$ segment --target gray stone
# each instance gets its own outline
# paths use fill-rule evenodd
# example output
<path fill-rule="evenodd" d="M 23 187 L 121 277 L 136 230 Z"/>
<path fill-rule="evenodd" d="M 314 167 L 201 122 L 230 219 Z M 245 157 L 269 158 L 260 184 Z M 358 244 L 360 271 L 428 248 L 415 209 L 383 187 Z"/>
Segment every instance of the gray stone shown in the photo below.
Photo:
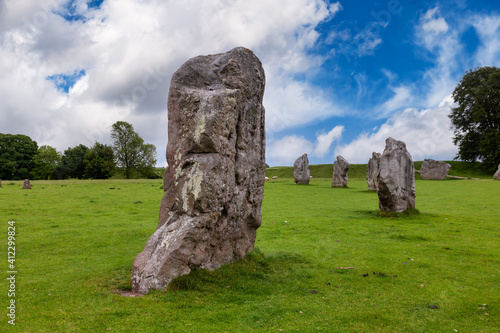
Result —
<path fill-rule="evenodd" d="M 303 154 L 302 156 L 297 159 L 294 163 L 294 166 L 293 173 L 296 184 L 309 184 L 310 178 L 309 162 L 308 159 L 307 154 Z"/>
<path fill-rule="evenodd" d="M 332 186 L 333 187 L 347 187 L 348 179 L 347 173 L 349 169 L 350 165 L 341 155 L 337 155 L 337 159 L 334 163 L 333 167 Z"/>
<path fill-rule="evenodd" d="M 445 179 L 451 166 L 450 164 L 444 162 L 431 159 L 425 159 L 422 164 L 420 171 L 420 175 L 422 179 L 429 180 L 440 180 Z"/>
<path fill-rule="evenodd" d="M 415 199 L 416 195 L 415 182 L 415 170 L 411 154 L 407 151 L 405 142 L 395 140 L 389 137 L 386 141 L 386 147 L 381 157 L 380 166 L 380 171 L 377 179 L 378 183 L 379 211 L 386 211 L 402 212 L 406 210 L 415 208 Z"/>
<path fill-rule="evenodd" d="M 195 269 L 216 269 L 223 265 L 240 259 L 253 250 L 257 228 L 261 225 L 263 196 L 265 177 L 265 111 L 262 104 L 265 82 L 265 74 L 261 63 L 251 50 L 239 47 L 222 54 L 195 57 L 187 61 L 172 77 L 168 100 L 168 141 L 166 154 L 168 165 L 164 177 L 164 196 L 161 203 L 157 229 L 147 242 L 144 250 L 134 260 L 132 270 L 132 290 L 143 295 L 152 289 L 165 289 L 172 280 Z"/>
<path fill-rule="evenodd" d="M 500 180 L 500 165 L 499 163 L 498 169 L 495 173 L 493 177 L 493 179 L 498 180 Z"/>
<path fill-rule="evenodd" d="M 23 185 L 23 189 L 31 189 L 30 179 L 29 181 L 29 179 L 25 179 Z"/>
<path fill-rule="evenodd" d="M 377 178 L 380 171 L 380 167 L 381 155 L 380 153 L 373 152 L 371 157 L 367 165 L 367 176 L 366 178 L 369 190 L 376 191 L 378 187 L 378 183 Z"/>

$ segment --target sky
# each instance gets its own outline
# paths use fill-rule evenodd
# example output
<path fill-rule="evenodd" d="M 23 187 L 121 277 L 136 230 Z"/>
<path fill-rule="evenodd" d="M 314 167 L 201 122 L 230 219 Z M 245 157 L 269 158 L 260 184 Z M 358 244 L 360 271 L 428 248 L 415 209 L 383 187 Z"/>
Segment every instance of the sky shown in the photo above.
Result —
<path fill-rule="evenodd" d="M 166 166 L 165 150 L 167 143 L 167 95 L 172 74 L 190 57 L 226 52 L 237 46 L 249 48 L 260 58 L 266 73 L 266 88 L 263 101 L 266 112 L 266 162 L 271 166 L 290 166 L 302 154 L 307 153 L 310 164 L 332 164 L 339 154 L 352 163 L 367 163 L 373 151 L 383 152 L 387 136 L 404 141 L 414 160 L 425 159 L 452 160 L 457 152 L 448 115 L 453 104 L 452 92 L 466 71 L 483 66 L 500 66 L 500 2 L 496 0 L 450 0 L 446 1 L 388 0 L 379 1 L 351 0 L 209 0 L 0 0 L 0 133 L 25 134 L 41 145 L 51 145 L 59 151 L 82 144 L 91 147 L 96 141 L 110 145 L 110 126 L 117 121 L 128 121 L 145 141 L 157 146 L 158 166 Z"/>

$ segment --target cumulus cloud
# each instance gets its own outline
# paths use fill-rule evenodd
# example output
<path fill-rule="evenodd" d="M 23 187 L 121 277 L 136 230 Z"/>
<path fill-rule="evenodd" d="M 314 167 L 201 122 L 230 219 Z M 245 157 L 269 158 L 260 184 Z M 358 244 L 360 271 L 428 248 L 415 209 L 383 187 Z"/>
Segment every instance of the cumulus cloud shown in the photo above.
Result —
<path fill-rule="evenodd" d="M 452 103 L 452 98 L 448 95 L 436 108 L 418 110 L 414 108 L 409 108 L 401 112 L 395 114 L 375 132 L 362 134 L 357 138 L 348 144 L 339 146 L 335 150 L 335 155 L 341 155 L 351 163 L 367 163 L 373 151 L 382 153 L 385 147 L 385 140 L 389 137 L 405 142 L 408 150 L 412 156 L 414 160 L 422 160 L 426 158 L 431 158 L 439 160 L 447 159 L 445 160 L 453 159 L 458 149 L 452 143 L 453 132 L 450 128 L 451 122 L 448 117 Z"/>
<path fill-rule="evenodd" d="M 279 166 L 293 165 L 294 161 L 303 154 L 305 153 L 309 155 L 314 149 L 313 143 L 308 140 L 304 137 L 295 135 L 291 135 L 282 138 L 268 143 L 268 146 L 266 150 L 266 161 L 269 165 L 276 166 L 281 165 Z"/>
<path fill-rule="evenodd" d="M 378 108 L 379 117 L 385 117 L 391 114 L 395 111 L 402 108 L 406 107 L 413 102 L 413 97 L 410 88 L 405 86 L 399 86 L 397 87 L 390 87 L 394 94 L 390 99 L 386 101 L 381 105 Z"/>
<path fill-rule="evenodd" d="M 322 133 L 317 135 L 317 141 L 316 146 L 314 151 L 314 155 L 318 157 L 324 157 L 328 153 L 333 142 L 340 139 L 344 130 L 344 126 L 337 126 L 327 133 Z"/>
<path fill-rule="evenodd" d="M 253 50 L 263 63 L 267 78 L 265 102 L 268 119 L 267 125 L 269 132 L 278 131 L 304 122 L 318 120 L 340 112 L 323 94 L 321 90 L 295 78 L 297 74 L 305 73 L 321 66 L 325 59 L 307 52 L 318 40 L 317 25 L 332 18 L 341 8 L 340 4 L 318 0 L 276 1 L 258 0 L 250 2 L 244 0 L 186 1 L 144 1 L 136 0 L 104 1 L 99 8 L 89 8 L 85 0 L 72 1 L 69 6 L 67 0 L 0 2 L 0 72 L 1 109 L 5 119 L 0 123 L 0 132 L 28 134 L 40 144 L 50 144 L 61 150 L 80 143 L 91 145 L 96 140 L 106 143 L 109 139 L 110 125 L 118 120 L 133 121 L 136 129 L 146 140 L 157 145 L 161 161 L 163 148 L 166 144 L 166 98 L 171 75 L 185 61 L 193 56 L 223 52 L 237 46 L 244 46 Z M 55 83 L 47 78 L 77 72 L 86 74 L 70 86 L 61 91 Z"/>
<path fill-rule="evenodd" d="M 275 140 L 268 142 L 266 154 L 266 159 L 270 165 L 292 165 L 298 157 L 305 153 L 309 154 L 309 159 L 314 158 L 321 158 L 327 155 L 330 151 L 332 144 L 336 141 L 340 141 L 344 128 L 343 126 L 336 126 L 328 132 L 323 131 L 316 134 L 316 140 L 314 143 L 303 136 L 291 135 Z"/>
<path fill-rule="evenodd" d="M 287 128 L 293 128 L 304 125 L 336 115 L 341 115 L 344 113 L 343 109 L 333 104 L 324 94 L 321 90 L 307 83 L 294 81 L 289 78 L 287 80 L 283 79 L 274 80 L 266 88 L 266 93 L 264 99 L 264 104 L 266 108 L 266 127 L 271 133 L 280 131 Z"/>

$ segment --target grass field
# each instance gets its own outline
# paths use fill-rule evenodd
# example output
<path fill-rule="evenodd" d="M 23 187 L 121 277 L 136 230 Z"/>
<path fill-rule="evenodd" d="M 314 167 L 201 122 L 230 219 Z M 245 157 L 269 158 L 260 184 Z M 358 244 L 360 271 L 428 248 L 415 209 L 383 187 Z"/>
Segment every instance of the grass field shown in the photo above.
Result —
<path fill-rule="evenodd" d="M 349 188 L 330 188 L 331 178 L 313 178 L 310 185 L 297 185 L 289 178 L 266 182 L 262 226 L 258 231 L 255 251 L 243 260 L 213 272 L 199 271 L 175 280 L 166 291 L 154 291 L 140 298 L 122 297 L 119 292 L 130 289 L 130 271 L 133 258 L 143 250 L 146 241 L 155 229 L 161 195 L 161 180 L 55 181 L 32 181 L 32 190 L 21 190 L 22 182 L 3 181 L 0 190 L 0 220 L 3 224 L 2 269 L 7 277 L 7 221 L 16 221 L 16 327 L 7 324 L 8 284 L 3 280 L 0 300 L 3 310 L 0 331 L 37 332 L 77 332 L 104 331 L 127 332 L 447 332 L 498 332 L 500 309 L 500 181 L 474 180 L 416 181 L 418 214 L 386 217 L 379 215 L 377 193 L 367 191 L 366 181 L 350 174 Z"/>

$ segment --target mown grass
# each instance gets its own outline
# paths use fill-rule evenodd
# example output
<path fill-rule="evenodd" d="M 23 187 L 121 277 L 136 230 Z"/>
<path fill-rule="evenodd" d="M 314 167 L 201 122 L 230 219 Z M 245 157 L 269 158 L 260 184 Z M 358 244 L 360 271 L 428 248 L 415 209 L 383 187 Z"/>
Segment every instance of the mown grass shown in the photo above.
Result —
<path fill-rule="evenodd" d="M 140 298 L 122 297 L 119 292 L 130 289 L 130 272 L 132 260 L 143 248 L 156 226 L 160 199 L 163 193 L 160 180 L 58 181 L 32 181 L 33 190 L 21 190 L 22 183 L 4 181 L 0 193 L 0 220 L 4 225 L 6 239 L 7 221 L 16 220 L 17 318 L 15 330 L 21 332 L 72 332 L 83 331 L 150 332 L 319 332 L 496 332 L 500 324 L 500 253 L 499 206 L 500 182 L 491 180 L 416 181 L 418 214 L 383 216 L 378 213 L 377 193 L 368 191 L 365 180 L 350 176 L 349 188 L 332 188 L 330 179 L 313 178 L 310 185 L 297 185 L 289 178 L 266 183 L 262 225 L 258 232 L 255 251 L 244 259 L 213 272 L 198 271 L 174 281 L 167 291 L 154 291 Z M 3 283 L 5 289 L 0 298 L 5 310 L 8 303 L 7 284 Z M 11 329 L 4 314 L 0 331 Z M 3 245 L 4 271 L 7 271 L 7 248 Z"/>

